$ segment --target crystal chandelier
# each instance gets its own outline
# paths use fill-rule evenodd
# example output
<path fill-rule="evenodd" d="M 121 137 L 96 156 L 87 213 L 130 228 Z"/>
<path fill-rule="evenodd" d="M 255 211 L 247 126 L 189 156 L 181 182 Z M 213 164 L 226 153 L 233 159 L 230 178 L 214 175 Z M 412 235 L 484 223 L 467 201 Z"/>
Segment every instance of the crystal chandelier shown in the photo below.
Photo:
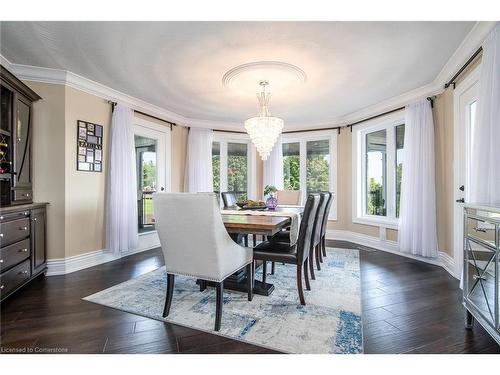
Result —
<path fill-rule="evenodd" d="M 268 85 L 268 81 L 262 81 L 259 83 L 262 88 L 261 92 L 257 94 L 260 106 L 260 112 L 259 116 L 250 118 L 245 121 L 245 128 L 260 155 L 262 160 L 266 160 L 270 154 L 274 145 L 282 131 L 285 122 L 280 118 L 270 116 L 268 105 L 271 94 L 266 92 L 266 86 Z"/>

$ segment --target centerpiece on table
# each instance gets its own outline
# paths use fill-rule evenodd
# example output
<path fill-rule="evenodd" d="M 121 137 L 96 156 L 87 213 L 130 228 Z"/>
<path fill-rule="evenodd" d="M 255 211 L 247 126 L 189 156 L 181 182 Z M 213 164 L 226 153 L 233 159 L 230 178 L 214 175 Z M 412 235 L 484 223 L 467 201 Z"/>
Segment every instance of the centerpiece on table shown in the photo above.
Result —
<path fill-rule="evenodd" d="M 266 204 L 269 210 L 273 210 L 277 208 L 278 202 L 276 195 L 277 197 L 277 188 L 274 186 L 270 185 L 266 185 L 264 189 L 264 196 L 267 197 Z"/>

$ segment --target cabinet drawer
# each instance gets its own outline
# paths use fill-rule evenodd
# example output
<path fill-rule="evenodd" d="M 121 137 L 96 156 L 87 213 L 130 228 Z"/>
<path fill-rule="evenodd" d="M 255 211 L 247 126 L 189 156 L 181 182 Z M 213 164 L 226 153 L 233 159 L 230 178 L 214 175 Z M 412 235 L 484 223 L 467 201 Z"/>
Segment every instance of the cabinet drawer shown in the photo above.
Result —
<path fill-rule="evenodd" d="M 3 272 L 14 266 L 24 260 L 30 256 L 30 240 L 29 238 L 0 249 L 0 272 Z"/>
<path fill-rule="evenodd" d="M 17 219 L 25 218 L 30 216 L 30 211 L 28 210 L 22 210 L 24 211 L 13 212 L 0 215 L 0 223 L 5 223 L 3 222 L 11 221 Z"/>
<path fill-rule="evenodd" d="M 30 189 L 17 189 L 13 190 L 13 201 L 17 203 L 25 202 L 32 202 L 32 190 Z"/>
<path fill-rule="evenodd" d="M 28 259 L 20 264 L 5 272 L 1 274 L 0 279 L 0 287 L 2 299 L 4 295 L 9 293 L 21 284 L 31 277 L 31 271 L 30 260 Z"/>
<path fill-rule="evenodd" d="M 30 236 L 30 222 L 29 218 L 24 218 L 6 222 L 0 223 L 0 242 L 2 248 L 13 243 L 17 242 Z"/>
<path fill-rule="evenodd" d="M 467 218 L 466 225 L 467 236 L 470 238 L 474 238 L 479 240 L 490 245 L 490 246 L 495 247 L 495 234 L 496 230 L 495 223 L 490 221 L 486 218 L 479 216 L 472 216 Z"/>

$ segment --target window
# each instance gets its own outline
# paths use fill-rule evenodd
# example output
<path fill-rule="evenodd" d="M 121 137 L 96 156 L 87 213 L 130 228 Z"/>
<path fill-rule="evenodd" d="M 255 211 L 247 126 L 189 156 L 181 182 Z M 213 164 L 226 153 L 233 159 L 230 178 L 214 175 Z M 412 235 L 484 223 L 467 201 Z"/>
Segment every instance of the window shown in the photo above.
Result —
<path fill-rule="evenodd" d="M 397 228 L 400 209 L 401 180 L 404 161 L 404 156 L 403 152 L 405 127 L 403 123 L 403 117 L 401 113 L 396 113 L 380 119 L 375 120 L 353 128 L 353 155 L 355 159 L 353 163 L 353 186 L 356 191 L 353 195 L 353 222 L 392 228 Z"/>
<path fill-rule="evenodd" d="M 217 193 L 230 191 L 236 193 L 237 198 L 244 197 L 255 199 L 256 180 L 255 163 L 256 153 L 255 149 L 247 135 L 238 135 L 220 132 L 214 133 L 214 140 L 212 144 L 212 161 L 213 183 L 213 190 Z"/>
<path fill-rule="evenodd" d="M 246 200 L 248 191 L 247 186 L 248 175 L 247 173 L 248 159 L 247 155 L 248 153 L 248 145 L 245 143 L 228 143 L 227 148 L 228 152 L 227 180 L 228 191 L 235 192 L 237 198 L 244 197 Z"/>
<path fill-rule="evenodd" d="M 213 142 L 212 145 L 212 161 L 213 183 L 213 191 L 217 193 L 220 193 L 220 142 Z"/>
<path fill-rule="evenodd" d="M 320 131 L 318 132 L 302 133 L 299 135 L 291 133 L 282 135 L 284 188 L 287 190 L 302 190 L 304 199 L 310 194 L 330 191 L 336 193 L 336 149 L 337 133 L 330 131 Z M 337 205 L 335 199 L 332 205 L 330 213 L 330 219 L 336 220 L 336 209 Z"/>
<path fill-rule="evenodd" d="M 310 141 L 306 142 L 306 165 L 307 177 L 306 181 L 307 187 L 307 195 L 321 192 L 330 191 L 330 150 L 329 139 L 324 140 Z"/>
<path fill-rule="evenodd" d="M 293 143 L 285 143 L 282 145 L 283 151 L 283 162 L 284 190 L 300 190 L 300 143 L 295 142 Z"/>

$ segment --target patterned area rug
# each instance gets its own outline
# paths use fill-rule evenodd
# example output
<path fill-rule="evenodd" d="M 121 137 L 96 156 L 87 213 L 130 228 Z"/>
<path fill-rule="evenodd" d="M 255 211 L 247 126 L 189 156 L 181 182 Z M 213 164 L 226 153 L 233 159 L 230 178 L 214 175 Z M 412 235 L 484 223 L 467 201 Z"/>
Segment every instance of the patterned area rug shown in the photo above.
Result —
<path fill-rule="evenodd" d="M 268 276 L 268 282 L 275 284 L 275 291 L 268 297 L 255 295 L 253 301 L 249 302 L 246 294 L 225 290 L 222 323 L 221 330 L 217 333 L 213 331 L 215 312 L 215 291 L 210 287 L 201 293 L 193 278 L 176 276 L 173 301 L 169 317 L 165 319 L 161 316 L 164 304 L 166 287 L 166 277 L 164 267 L 117 285 L 84 298 L 85 300 L 131 313 L 212 333 L 287 353 L 363 353 L 359 254 L 357 250 L 343 249 L 328 249 L 328 255 L 324 260 L 321 271 L 316 271 L 316 280 L 311 280 L 311 291 L 305 291 L 306 306 L 300 305 L 296 288 L 296 266 L 276 264 L 276 274 Z M 262 275 L 258 272 L 256 276 L 260 280 Z"/>

